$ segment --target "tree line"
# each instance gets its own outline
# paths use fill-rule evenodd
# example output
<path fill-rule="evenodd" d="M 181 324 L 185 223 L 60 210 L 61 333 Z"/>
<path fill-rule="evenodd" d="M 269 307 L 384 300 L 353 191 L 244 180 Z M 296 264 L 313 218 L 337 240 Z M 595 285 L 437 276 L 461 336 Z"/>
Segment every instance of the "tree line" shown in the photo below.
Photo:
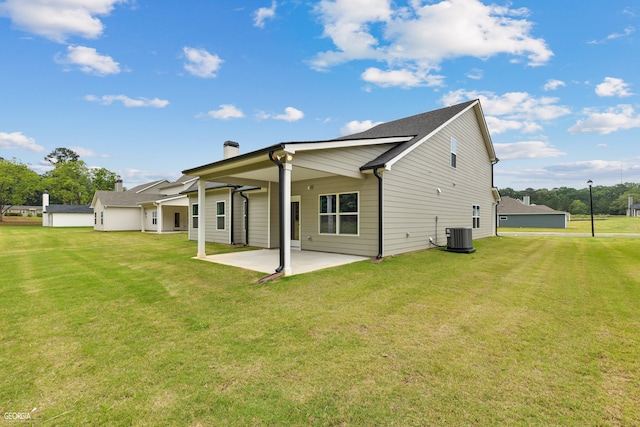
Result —
<path fill-rule="evenodd" d="M 538 189 L 528 188 L 524 190 L 516 190 L 509 188 L 499 190 L 501 196 L 507 196 L 522 200 L 524 196 L 530 196 L 531 204 L 545 205 L 553 209 L 568 212 L 575 215 L 590 213 L 590 199 L 589 188 L 577 190 L 573 188 L 562 187 L 550 189 Z M 593 213 L 597 215 L 625 215 L 628 207 L 628 197 L 633 195 L 634 203 L 640 203 L 640 183 L 623 183 L 612 186 L 592 186 Z"/>
<path fill-rule="evenodd" d="M 113 190 L 118 177 L 115 173 L 105 168 L 90 168 L 75 151 L 65 148 L 57 148 L 43 158 L 54 167 L 41 175 L 30 169 L 28 165 L 15 158 L 10 160 L 0 157 L 0 221 L 7 210 L 13 206 L 19 205 L 40 206 L 42 202 L 42 195 L 44 191 L 48 191 L 51 204 L 67 204 L 86 205 L 90 204 L 96 190 Z"/>

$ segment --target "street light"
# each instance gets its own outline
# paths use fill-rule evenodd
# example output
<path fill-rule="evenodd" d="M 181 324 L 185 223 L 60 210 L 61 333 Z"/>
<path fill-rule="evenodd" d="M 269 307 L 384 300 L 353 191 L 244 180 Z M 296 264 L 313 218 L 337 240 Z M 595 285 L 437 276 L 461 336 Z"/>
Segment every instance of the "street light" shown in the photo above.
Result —
<path fill-rule="evenodd" d="M 590 206 L 591 221 L 591 225 L 592 237 L 594 237 L 595 236 L 594 229 L 593 206 L 592 191 L 592 185 L 593 181 L 592 180 L 588 180 L 587 182 L 589 186 Z"/>

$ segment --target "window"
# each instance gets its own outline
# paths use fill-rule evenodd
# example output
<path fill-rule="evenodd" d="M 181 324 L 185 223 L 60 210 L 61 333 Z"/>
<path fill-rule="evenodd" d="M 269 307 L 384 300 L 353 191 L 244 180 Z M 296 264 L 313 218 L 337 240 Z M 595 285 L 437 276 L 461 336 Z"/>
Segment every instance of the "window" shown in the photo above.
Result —
<path fill-rule="evenodd" d="M 153 225 L 157 225 L 157 211 L 152 211 L 152 223 Z"/>
<path fill-rule="evenodd" d="M 198 228 L 198 219 L 199 215 L 198 210 L 198 205 L 197 203 L 192 205 L 192 227 L 194 228 Z"/>
<path fill-rule="evenodd" d="M 473 205 L 473 214 L 472 216 L 473 228 L 480 228 L 480 206 L 478 205 Z"/>
<path fill-rule="evenodd" d="M 179 212 L 175 212 L 174 215 L 174 228 L 179 228 L 181 225 L 180 217 L 180 213 Z"/>
<path fill-rule="evenodd" d="M 216 204 L 216 229 L 219 230 L 225 230 L 226 223 L 225 208 L 225 202 L 223 201 L 217 201 Z"/>
<path fill-rule="evenodd" d="M 456 168 L 457 158 L 457 142 L 455 138 L 451 137 L 451 157 L 450 161 L 451 163 L 451 167 Z"/>
<path fill-rule="evenodd" d="M 104 211 L 101 211 L 100 214 L 101 214 L 100 217 L 100 224 L 103 225 L 104 221 Z"/>
<path fill-rule="evenodd" d="M 94 225 L 97 225 L 97 212 L 94 212 Z"/>
<path fill-rule="evenodd" d="M 319 234 L 325 234 L 354 235 L 358 235 L 359 215 L 359 204 L 358 202 L 359 194 L 356 192 L 352 193 L 348 193 L 320 195 L 319 212 Z"/>

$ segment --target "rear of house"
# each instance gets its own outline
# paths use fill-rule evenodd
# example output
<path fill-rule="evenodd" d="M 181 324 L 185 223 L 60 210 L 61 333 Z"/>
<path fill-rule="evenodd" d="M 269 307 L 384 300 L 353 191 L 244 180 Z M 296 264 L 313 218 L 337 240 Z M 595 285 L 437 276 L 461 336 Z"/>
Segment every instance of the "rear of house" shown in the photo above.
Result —
<path fill-rule="evenodd" d="M 283 143 L 242 155 L 237 153 L 220 161 L 188 170 L 183 173 L 199 177 L 199 182 L 189 192 L 189 238 L 199 242 L 198 255 L 204 256 L 204 241 L 247 244 L 268 248 L 285 246 L 284 252 L 297 249 L 381 257 L 445 244 L 447 228 L 471 228 L 474 239 L 496 235 L 496 205 L 499 195 L 493 184 L 493 166 L 497 161 L 479 102 L 475 100 L 383 124 L 361 133 L 332 140 Z"/>

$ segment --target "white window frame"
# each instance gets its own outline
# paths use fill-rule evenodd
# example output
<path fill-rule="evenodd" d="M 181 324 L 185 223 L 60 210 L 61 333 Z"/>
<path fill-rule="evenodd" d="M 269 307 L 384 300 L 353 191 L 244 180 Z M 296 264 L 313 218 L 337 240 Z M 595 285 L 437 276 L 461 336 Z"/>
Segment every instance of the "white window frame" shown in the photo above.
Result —
<path fill-rule="evenodd" d="M 216 212 L 216 230 L 221 231 L 227 230 L 226 229 L 226 201 L 224 200 L 220 200 L 215 202 Z M 221 202 L 222 203 L 223 209 L 223 214 L 218 214 L 218 206 Z M 221 229 L 219 226 L 219 219 L 223 217 L 223 226 Z"/>
<path fill-rule="evenodd" d="M 453 137 L 451 137 L 450 142 L 450 149 L 451 153 L 450 158 L 450 166 L 453 168 L 457 168 L 457 140 Z"/>
<path fill-rule="evenodd" d="M 191 207 L 191 222 L 192 228 L 197 229 L 199 225 L 199 204 L 197 203 L 193 203 Z"/>
<path fill-rule="evenodd" d="M 318 234 L 328 236 L 350 236 L 355 237 L 359 236 L 360 226 L 360 191 L 346 191 L 348 192 L 319 194 L 318 199 L 318 211 L 319 215 L 318 220 Z M 356 194 L 357 198 L 357 212 L 340 212 L 340 196 L 347 194 Z M 340 224 L 341 224 L 340 217 L 343 216 L 353 216 L 356 215 L 356 233 L 341 233 Z M 336 233 L 331 233 L 321 232 L 321 217 L 326 217 L 331 216 L 335 216 L 336 220 Z M 326 212 L 324 213 L 320 212 L 322 204 L 320 199 L 324 196 L 335 196 L 336 200 L 335 212 Z"/>
<path fill-rule="evenodd" d="M 475 203 L 472 207 L 472 228 L 475 229 L 480 228 L 480 205 L 475 205 Z"/>
<path fill-rule="evenodd" d="M 152 225 L 157 225 L 157 210 L 153 210 L 155 211 L 152 211 Z"/>

